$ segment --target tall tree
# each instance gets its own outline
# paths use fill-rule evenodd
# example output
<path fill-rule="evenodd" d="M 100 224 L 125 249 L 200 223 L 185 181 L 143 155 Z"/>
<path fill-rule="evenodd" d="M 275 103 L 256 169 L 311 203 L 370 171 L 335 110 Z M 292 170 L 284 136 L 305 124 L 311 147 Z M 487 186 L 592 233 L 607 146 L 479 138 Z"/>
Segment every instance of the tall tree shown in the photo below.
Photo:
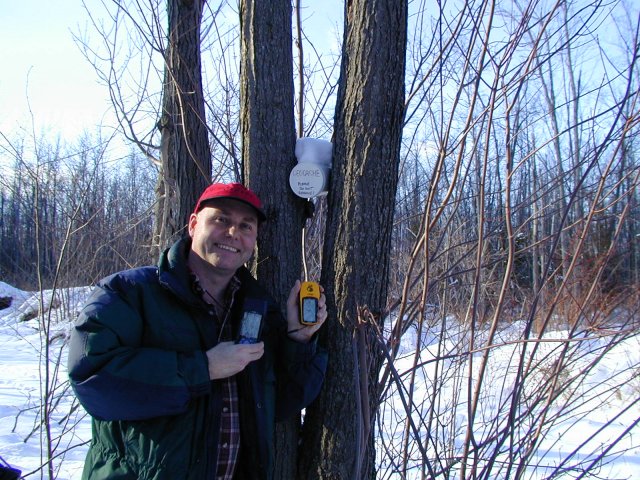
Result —
<path fill-rule="evenodd" d="M 165 74 L 163 88 L 162 113 L 158 126 L 161 132 L 161 160 L 162 166 L 157 189 L 158 200 L 156 214 L 155 242 L 161 250 L 180 234 L 200 193 L 210 181 L 211 171 L 211 156 L 206 125 L 201 67 L 200 31 L 204 0 L 167 0 L 168 28 L 168 43 L 165 53 Z"/>
<path fill-rule="evenodd" d="M 295 142 L 292 40 L 292 9 L 290 0 L 275 0 L 268 2 L 253 0 L 241 0 L 241 121 L 245 184 L 258 193 L 265 204 L 268 221 L 261 229 L 259 247 L 256 257 L 256 275 L 277 297 L 283 309 L 290 289 L 300 274 L 301 258 L 301 232 L 303 224 L 303 201 L 292 194 L 287 177 L 295 164 Z M 275 478 L 295 478 L 298 420 L 294 419 L 277 427 Z"/>
<path fill-rule="evenodd" d="M 404 79 L 408 5 L 406 0 L 353 0 L 346 3 L 344 42 L 334 130 L 334 162 L 328 200 L 328 211 L 322 277 L 331 314 L 324 335 L 330 354 L 330 363 L 325 384 L 318 400 L 306 412 L 304 437 L 304 459 L 298 478 L 358 479 L 375 477 L 372 422 L 377 408 L 375 389 L 380 363 L 375 347 L 367 343 L 383 320 L 382 315 L 386 308 L 390 247 L 404 112 Z"/>

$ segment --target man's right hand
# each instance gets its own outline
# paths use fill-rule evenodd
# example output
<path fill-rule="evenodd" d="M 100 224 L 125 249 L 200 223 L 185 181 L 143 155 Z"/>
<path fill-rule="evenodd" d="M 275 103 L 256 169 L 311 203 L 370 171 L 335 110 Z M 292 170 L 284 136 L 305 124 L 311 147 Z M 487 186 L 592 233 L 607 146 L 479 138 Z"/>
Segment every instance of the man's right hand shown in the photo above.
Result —
<path fill-rule="evenodd" d="M 222 342 L 214 347 L 206 351 L 208 362 L 209 376 L 211 380 L 226 378 L 232 376 L 241 371 L 251 362 L 260 359 L 264 353 L 264 343 L 260 342 L 253 344 L 236 344 L 233 342 Z"/>

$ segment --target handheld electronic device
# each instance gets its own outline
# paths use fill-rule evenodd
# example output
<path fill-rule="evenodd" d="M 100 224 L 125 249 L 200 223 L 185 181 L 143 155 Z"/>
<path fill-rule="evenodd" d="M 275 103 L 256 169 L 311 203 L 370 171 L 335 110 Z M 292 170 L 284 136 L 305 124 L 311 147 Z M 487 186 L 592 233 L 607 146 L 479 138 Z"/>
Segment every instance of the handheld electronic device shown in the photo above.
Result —
<path fill-rule="evenodd" d="M 263 317 L 266 315 L 267 305 L 266 301 L 247 298 L 244 303 L 243 314 L 241 321 L 236 342 L 238 344 L 253 344 L 259 342 L 261 330 L 262 330 Z"/>
<path fill-rule="evenodd" d="M 304 325 L 315 325 L 317 322 L 318 302 L 320 298 L 320 288 L 319 284 L 315 282 L 306 281 L 301 284 L 299 297 L 300 317 L 300 323 Z"/>

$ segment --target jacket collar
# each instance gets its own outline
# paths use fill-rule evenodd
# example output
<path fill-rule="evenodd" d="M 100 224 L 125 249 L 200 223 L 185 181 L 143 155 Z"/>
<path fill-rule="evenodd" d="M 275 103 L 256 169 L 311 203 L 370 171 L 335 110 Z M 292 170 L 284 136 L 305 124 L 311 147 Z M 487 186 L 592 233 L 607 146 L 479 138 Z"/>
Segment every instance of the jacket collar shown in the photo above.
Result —
<path fill-rule="evenodd" d="M 184 301 L 193 305 L 199 305 L 202 301 L 193 291 L 191 287 L 192 283 L 189 269 L 187 263 L 188 255 L 191 244 L 191 240 L 188 236 L 177 241 L 163 252 L 160 256 L 158 264 L 158 270 L 159 282 L 171 291 Z"/>

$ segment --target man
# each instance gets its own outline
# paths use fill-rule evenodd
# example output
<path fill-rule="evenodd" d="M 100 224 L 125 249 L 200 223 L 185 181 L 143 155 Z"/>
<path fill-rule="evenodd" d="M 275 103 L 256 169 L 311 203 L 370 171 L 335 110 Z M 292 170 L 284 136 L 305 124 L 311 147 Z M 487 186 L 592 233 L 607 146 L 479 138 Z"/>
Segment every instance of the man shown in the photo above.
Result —
<path fill-rule="evenodd" d="M 326 319 L 325 296 L 320 297 L 316 326 L 301 326 L 297 301 L 300 285 L 297 281 L 289 295 L 285 322 L 276 304 L 243 266 L 255 249 L 259 226 L 265 219 L 260 198 L 240 184 L 215 184 L 208 187 L 202 194 L 188 223 L 189 236 L 175 243 L 161 255 L 158 267 L 144 267 L 117 273 L 101 281 L 80 314 L 70 339 L 69 376 L 76 395 L 92 418 L 92 438 L 83 473 L 83 479 L 272 479 L 274 423 L 303 409 L 317 396 L 323 380 L 328 356 L 316 343 L 314 335 Z M 258 343 L 236 343 L 246 305 L 264 314 Z"/>

